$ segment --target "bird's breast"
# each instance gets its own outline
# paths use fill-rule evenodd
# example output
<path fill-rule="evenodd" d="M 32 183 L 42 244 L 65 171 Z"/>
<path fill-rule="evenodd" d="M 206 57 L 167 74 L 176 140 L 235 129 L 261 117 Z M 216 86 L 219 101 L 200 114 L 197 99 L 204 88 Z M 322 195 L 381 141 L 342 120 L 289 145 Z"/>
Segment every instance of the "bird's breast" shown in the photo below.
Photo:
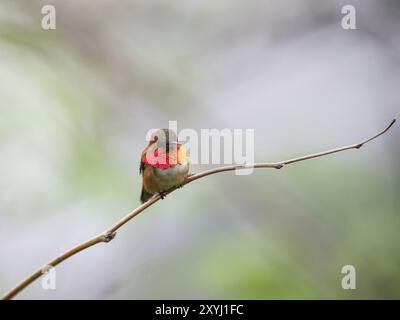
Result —
<path fill-rule="evenodd" d="M 188 174 L 189 168 L 189 163 L 183 164 L 178 164 L 168 168 L 161 168 L 157 167 L 147 166 L 144 172 L 143 179 L 144 185 L 146 190 L 153 193 L 162 191 L 166 191 L 183 183 L 186 178 Z"/>

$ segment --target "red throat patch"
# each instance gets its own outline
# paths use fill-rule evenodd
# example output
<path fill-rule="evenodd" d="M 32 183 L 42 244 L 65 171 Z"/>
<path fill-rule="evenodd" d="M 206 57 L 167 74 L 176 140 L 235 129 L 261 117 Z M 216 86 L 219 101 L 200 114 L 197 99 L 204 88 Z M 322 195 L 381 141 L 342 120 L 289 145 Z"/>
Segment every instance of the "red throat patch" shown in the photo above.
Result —
<path fill-rule="evenodd" d="M 143 155 L 142 161 L 147 164 L 153 167 L 164 169 L 166 169 L 174 166 L 178 164 L 177 157 L 179 146 L 176 147 L 176 148 L 168 153 L 164 152 L 163 152 L 158 148 L 153 151 L 154 152 L 148 151 Z"/>

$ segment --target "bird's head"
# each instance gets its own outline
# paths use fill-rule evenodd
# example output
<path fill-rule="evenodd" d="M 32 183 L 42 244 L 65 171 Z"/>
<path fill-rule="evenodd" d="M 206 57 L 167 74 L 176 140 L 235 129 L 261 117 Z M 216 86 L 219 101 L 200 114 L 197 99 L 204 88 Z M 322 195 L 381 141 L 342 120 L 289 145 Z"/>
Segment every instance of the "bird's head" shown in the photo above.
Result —
<path fill-rule="evenodd" d="M 180 144 L 178 141 L 176 134 L 172 130 L 166 129 L 158 129 L 158 130 L 154 132 L 151 136 L 149 143 L 149 145 L 154 145 L 154 147 L 164 150 L 169 150 L 174 148 L 175 146 Z"/>

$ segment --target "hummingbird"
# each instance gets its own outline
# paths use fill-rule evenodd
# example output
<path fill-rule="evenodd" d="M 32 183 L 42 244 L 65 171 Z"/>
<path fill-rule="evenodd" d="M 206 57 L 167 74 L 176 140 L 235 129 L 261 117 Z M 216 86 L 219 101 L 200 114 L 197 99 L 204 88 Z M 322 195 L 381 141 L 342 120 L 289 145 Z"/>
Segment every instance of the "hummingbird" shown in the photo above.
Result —
<path fill-rule="evenodd" d="M 165 193 L 172 188 L 176 187 L 180 187 L 188 175 L 189 169 L 189 165 L 187 153 L 187 149 L 179 142 L 176 135 L 172 130 L 166 129 L 159 129 L 153 133 L 147 146 L 142 152 L 139 172 L 142 176 L 142 189 L 140 199 L 141 203 L 145 202 L 155 194 L 159 193 L 162 200 L 165 196 Z"/>

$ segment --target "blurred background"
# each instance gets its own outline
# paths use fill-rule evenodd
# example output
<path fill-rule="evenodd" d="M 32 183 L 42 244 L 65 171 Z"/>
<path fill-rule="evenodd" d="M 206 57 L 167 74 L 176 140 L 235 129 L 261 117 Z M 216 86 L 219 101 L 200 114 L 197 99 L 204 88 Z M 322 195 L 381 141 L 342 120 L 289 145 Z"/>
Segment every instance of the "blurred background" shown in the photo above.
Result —
<path fill-rule="evenodd" d="M 140 153 L 146 144 L 145 135 L 149 129 L 168 126 L 168 120 L 178 120 L 178 128 L 255 129 L 255 158 L 257 162 L 276 161 L 361 141 L 382 129 L 400 114 L 400 3 L 396 0 L 323 1 L 303 0 L 263 1 L 130 1 L 126 0 L 30 1 L 1 0 L 0 10 L 0 293 L 5 292 L 38 267 L 64 250 L 102 231 L 139 204 L 141 181 L 138 172 Z M 226 299 L 317 299 L 400 298 L 400 208 L 399 127 L 397 123 L 388 134 L 360 149 L 291 165 L 280 171 L 259 169 L 247 177 L 224 173 L 194 182 L 151 207 L 121 229 L 113 242 L 95 246 L 57 266 L 57 289 L 45 291 L 38 280 L 17 297 L 27 299 Z M 57 9 L 57 30 L 41 29 L 41 7 L 52 3 Z M 357 30 L 343 30 L 341 7 L 347 3 L 356 7 Z M 356 290 L 343 290 L 341 268 L 348 264 L 354 265 L 357 272 Z M 210 166 L 196 165 L 190 171 L 197 172 Z"/>

